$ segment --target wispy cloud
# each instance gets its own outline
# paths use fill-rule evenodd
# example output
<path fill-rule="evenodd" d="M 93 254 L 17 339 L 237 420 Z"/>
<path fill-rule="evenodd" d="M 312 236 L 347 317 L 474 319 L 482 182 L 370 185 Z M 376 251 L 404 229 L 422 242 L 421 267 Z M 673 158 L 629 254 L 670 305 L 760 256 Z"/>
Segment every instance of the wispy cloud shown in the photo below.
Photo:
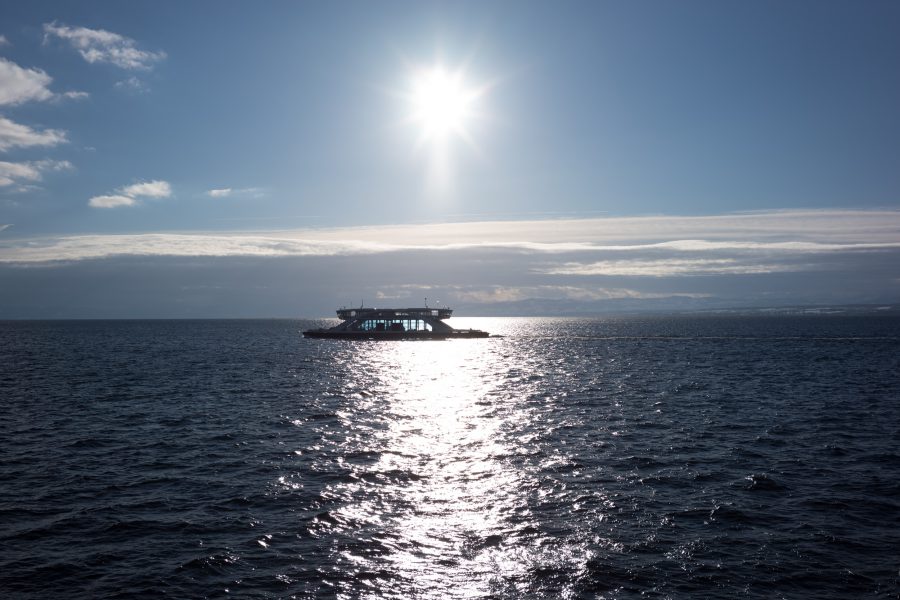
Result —
<path fill-rule="evenodd" d="M 85 99 L 90 97 L 89 93 L 81 91 L 69 91 L 58 94 L 58 98 L 59 97 L 67 99 L 80 100 Z"/>
<path fill-rule="evenodd" d="M 119 189 L 120 194 L 132 197 L 141 197 L 162 198 L 171 196 L 171 187 L 168 182 L 161 180 L 155 180 L 153 181 L 136 183 Z"/>
<path fill-rule="evenodd" d="M 51 129 L 37 130 L 25 125 L 14 122 L 0 115 L 0 151 L 6 151 L 12 148 L 19 147 L 23 148 L 40 146 L 49 147 L 58 145 L 67 142 L 66 132 L 58 129 Z"/>
<path fill-rule="evenodd" d="M 206 192 L 206 195 L 213 198 L 219 198 L 243 196 L 248 196 L 257 198 L 263 196 L 263 190 L 260 188 L 223 188 L 211 189 Z"/>
<path fill-rule="evenodd" d="M 131 76 L 114 84 L 114 88 L 121 90 L 134 93 L 143 93 L 149 90 L 144 81 L 137 77 Z"/>
<path fill-rule="evenodd" d="M 54 22 L 44 24 L 45 40 L 53 36 L 67 42 L 89 63 L 108 63 L 127 70 L 150 70 L 153 65 L 167 57 L 164 51 L 153 52 L 139 49 L 135 40 L 119 34 L 100 29 L 91 29 L 83 27 L 72 27 Z"/>
<path fill-rule="evenodd" d="M 21 162 L 12 162 L 0 161 L 0 187 L 4 187 L 27 182 L 37 182 L 42 180 L 44 173 L 54 171 L 64 171 L 73 169 L 73 165 L 68 161 L 63 161 L 41 160 L 43 161 Z"/>
<path fill-rule="evenodd" d="M 0 106 L 13 106 L 32 101 L 40 101 L 70 99 L 83 99 L 89 96 L 86 92 L 76 91 L 70 91 L 56 94 L 49 89 L 52 79 L 47 73 L 40 69 L 30 69 L 24 68 L 0 56 Z"/>
<path fill-rule="evenodd" d="M 90 207 L 97 208 L 114 208 L 126 206 L 131 206 L 136 204 L 136 199 L 130 196 L 118 195 L 101 195 L 90 198 L 88 203 Z"/>
<path fill-rule="evenodd" d="M 16 163 L 0 161 L 0 186 L 8 186 L 22 180 L 29 181 L 39 180 L 41 176 L 39 169 L 27 163 Z"/>
<path fill-rule="evenodd" d="M 30 69 L 24 68 L 0 56 L 0 106 L 14 106 L 33 101 L 42 101 L 64 99 L 78 99 L 87 97 L 87 93 L 74 91 L 56 95 L 48 88 L 53 79 L 40 69 Z M 15 148 L 50 147 L 68 142 L 66 131 L 55 129 L 36 129 L 0 116 L 0 153 Z M 34 183 L 41 181 L 45 172 L 51 171 L 72 170 L 72 164 L 66 161 L 41 160 L 43 161 L 15 162 L 0 161 L 0 187 L 17 192 L 23 192 L 35 188 Z"/>
<path fill-rule="evenodd" d="M 0 58 L 0 106 L 18 105 L 30 101 L 42 101 L 52 99 L 53 93 L 47 88 L 53 79 L 41 69 L 26 69 L 4 58 Z"/>
<path fill-rule="evenodd" d="M 0 35 L 0 47 L 7 46 L 11 45 L 7 38 L 6 39 L 5 35 Z"/>
<path fill-rule="evenodd" d="M 113 194 L 95 196 L 89 199 L 88 205 L 94 208 L 115 208 L 136 205 L 141 197 L 154 198 L 165 198 L 171 196 L 171 185 L 167 182 L 160 179 L 147 182 L 140 182 L 120 188 Z"/>

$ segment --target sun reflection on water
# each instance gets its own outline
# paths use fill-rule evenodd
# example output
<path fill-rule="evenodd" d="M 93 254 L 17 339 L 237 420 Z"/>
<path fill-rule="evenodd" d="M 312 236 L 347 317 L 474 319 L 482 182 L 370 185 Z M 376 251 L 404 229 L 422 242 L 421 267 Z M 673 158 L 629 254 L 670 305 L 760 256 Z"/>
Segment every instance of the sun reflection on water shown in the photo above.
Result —
<path fill-rule="evenodd" d="M 541 551 L 525 491 L 536 487 L 529 474 L 509 460 L 527 448 L 529 437 L 520 433 L 528 426 L 529 412 L 500 389 L 506 369 L 501 340 L 457 340 L 442 342 L 372 344 L 353 347 L 353 364 L 364 367 L 362 380 L 369 388 L 357 391 L 371 415 L 385 426 L 373 429 L 364 444 L 378 451 L 378 461 L 354 465 L 354 481 L 333 492 L 350 500 L 335 511 L 338 522 L 368 524 L 380 550 L 374 558 L 359 547 L 342 551 L 341 559 L 360 568 L 389 574 L 403 582 L 418 596 L 445 595 L 449 589 L 455 597 L 483 596 L 525 577 L 524 570 L 535 561 L 522 554 Z M 353 430 L 358 414 L 346 414 L 344 426 Z M 532 551 L 521 542 L 533 537 Z"/>

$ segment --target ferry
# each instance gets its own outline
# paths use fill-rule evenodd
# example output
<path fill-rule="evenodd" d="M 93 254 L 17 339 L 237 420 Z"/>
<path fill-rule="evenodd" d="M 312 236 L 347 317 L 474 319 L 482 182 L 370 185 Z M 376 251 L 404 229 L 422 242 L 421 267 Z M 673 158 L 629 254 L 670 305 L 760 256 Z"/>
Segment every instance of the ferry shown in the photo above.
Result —
<path fill-rule="evenodd" d="M 314 329 L 303 331 L 304 337 L 311 338 L 354 340 L 425 340 L 469 338 L 486 338 L 491 335 L 484 331 L 473 329 L 455 329 L 442 321 L 451 317 L 452 312 L 451 308 L 427 308 L 383 309 L 362 307 L 351 309 L 340 309 L 335 312 L 342 322 L 334 327 Z"/>

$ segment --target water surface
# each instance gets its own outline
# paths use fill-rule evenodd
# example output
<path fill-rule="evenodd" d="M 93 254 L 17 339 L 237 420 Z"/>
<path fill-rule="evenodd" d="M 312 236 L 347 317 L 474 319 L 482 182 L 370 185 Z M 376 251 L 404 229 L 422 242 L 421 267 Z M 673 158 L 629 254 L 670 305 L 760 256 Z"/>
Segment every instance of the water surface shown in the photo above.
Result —
<path fill-rule="evenodd" d="M 16 598 L 77 597 L 520 598 L 751 598 L 896 597 L 900 591 L 900 320 L 895 317 L 719 317 L 594 319 L 452 319 L 451 324 L 502 333 L 501 339 L 418 342 L 349 342 L 302 339 L 298 332 L 316 323 L 300 321 L 102 321 L 0 322 L 0 594 Z"/>

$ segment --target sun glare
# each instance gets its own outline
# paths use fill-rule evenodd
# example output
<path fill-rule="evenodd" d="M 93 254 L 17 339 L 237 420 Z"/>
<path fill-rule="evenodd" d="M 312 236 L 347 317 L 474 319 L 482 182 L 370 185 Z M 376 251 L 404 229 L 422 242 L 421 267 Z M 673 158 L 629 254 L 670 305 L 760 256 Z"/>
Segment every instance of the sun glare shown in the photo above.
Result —
<path fill-rule="evenodd" d="M 461 72 L 450 72 L 440 67 L 435 67 L 419 73 L 414 80 L 411 98 L 413 111 L 412 118 L 420 126 L 424 138 L 434 140 L 442 140 L 453 134 L 466 137 L 465 125 L 473 116 L 474 103 L 479 95 L 478 91 L 467 87 Z"/>

